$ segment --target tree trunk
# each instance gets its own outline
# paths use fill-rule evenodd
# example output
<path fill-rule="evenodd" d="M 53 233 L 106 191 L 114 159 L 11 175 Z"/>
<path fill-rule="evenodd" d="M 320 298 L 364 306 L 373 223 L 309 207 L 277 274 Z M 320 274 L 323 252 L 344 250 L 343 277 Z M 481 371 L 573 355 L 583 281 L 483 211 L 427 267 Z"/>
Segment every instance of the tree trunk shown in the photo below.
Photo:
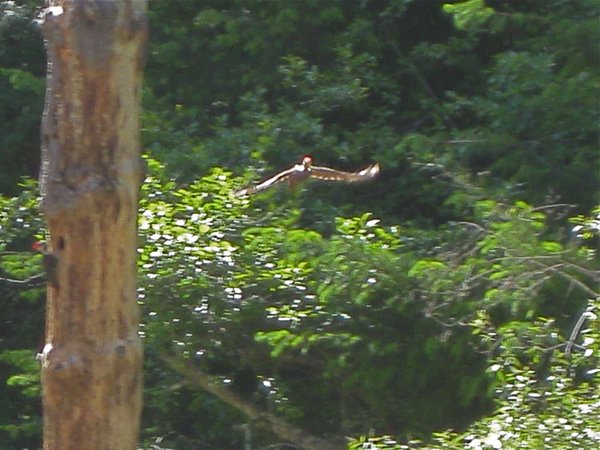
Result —
<path fill-rule="evenodd" d="M 42 168 L 41 172 L 42 206 L 49 234 L 47 260 L 56 265 L 48 284 L 46 330 L 46 343 L 42 355 L 42 373 L 44 424 L 44 449 L 76 450 L 97 449 L 136 449 L 141 407 L 142 377 L 142 347 L 138 332 L 138 309 L 136 303 L 137 204 L 143 173 L 139 142 L 140 88 L 147 31 L 146 0 L 50 0 L 43 23 L 48 55 L 48 84 L 42 128 Z"/>

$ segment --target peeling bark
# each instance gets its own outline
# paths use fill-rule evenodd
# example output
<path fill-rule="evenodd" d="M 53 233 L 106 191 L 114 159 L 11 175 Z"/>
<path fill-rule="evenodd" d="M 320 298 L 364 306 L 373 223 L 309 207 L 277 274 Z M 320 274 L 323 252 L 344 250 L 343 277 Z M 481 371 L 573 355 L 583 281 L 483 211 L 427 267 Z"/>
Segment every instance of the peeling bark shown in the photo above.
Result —
<path fill-rule="evenodd" d="M 41 356 L 44 418 L 44 450 L 136 449 L 142 394 L 142 345 L 137 333 L 139 318 L 136 297 L 137 208 L 140 184 L 144 174 L 139 142 L 142 69 L 147 35 L 146 0 L 51 0 L 45 14 L 43 27 L 48 55 L 48 74 L 45 111 L 42 122 L 42 167 L 41 172 L 42 206 L 49 234 L 48 250 L 56 260 L 55 282 L 48 285 L 45 347 Z"/>

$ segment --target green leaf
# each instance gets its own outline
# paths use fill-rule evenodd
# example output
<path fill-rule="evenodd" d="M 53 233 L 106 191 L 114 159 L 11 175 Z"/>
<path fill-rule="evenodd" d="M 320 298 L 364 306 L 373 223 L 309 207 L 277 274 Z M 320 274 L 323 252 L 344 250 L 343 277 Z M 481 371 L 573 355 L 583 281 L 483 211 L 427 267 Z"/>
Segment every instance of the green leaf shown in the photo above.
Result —
<path fill-rule="evenodd" d="M 561 244 L 557 242 L 551 241 L 543 241 L 541 244 L 542 249 L 547 252 L 555 253 L 562 252 L 563 248 Z"/>

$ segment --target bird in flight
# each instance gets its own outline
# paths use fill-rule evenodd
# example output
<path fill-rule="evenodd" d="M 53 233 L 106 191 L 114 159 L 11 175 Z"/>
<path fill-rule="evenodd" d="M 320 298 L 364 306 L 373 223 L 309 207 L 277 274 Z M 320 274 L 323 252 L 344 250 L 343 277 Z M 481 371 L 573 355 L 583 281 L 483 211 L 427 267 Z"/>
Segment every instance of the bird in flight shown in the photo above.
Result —
<path fill-rule="evenodd" d="M 256 185 L 247 187 L 236 192 L 237 196 L 251 195 L 267 189 L 281 182 L 286 181 L 292 188 L 299 183 L 309 178 L 313 178 L 327 181 L 356 182 L 366 181 L 374 178 L 380 172 L 380 167 L 378 163 L 369 166 L 357 172 L 346 172 L 333 169 L 326 167 L 312 165 L 312 157 L 307 155 L 302 158 L 301 162 L 261 182 Z"/>

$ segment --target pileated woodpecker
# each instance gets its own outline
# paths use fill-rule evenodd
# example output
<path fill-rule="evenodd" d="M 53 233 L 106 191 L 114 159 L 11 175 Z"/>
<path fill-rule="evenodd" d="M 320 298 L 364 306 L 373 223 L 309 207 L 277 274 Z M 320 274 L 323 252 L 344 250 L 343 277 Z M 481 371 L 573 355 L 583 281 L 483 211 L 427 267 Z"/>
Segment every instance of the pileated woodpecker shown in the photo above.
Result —
<path fill-rule="evenodd" d="M 302 158 L 301 162 L 263 181 L 256 185 L 245 188 L 236 192 L 237 196 L 251 195 L 269 188 L 283 181 L 287 181 L 290 187 L 292 187 L 308 178 L 314 178 L 327 181 L 356 182 L 366 181 L 375 177 L 380 172 L 380 167 L 378 163 L 369 166 L 357 172 L 346 172 L 333 169 L 326 167 L 312 165 L 312 157 L 307 155 Z"/>
<path fill-rule="evenodd" d="M 32 244 L 32 249 L 37 252 L 41 254 L 43 258 L 42 261 L 46 274 L 46 280 L 48 284 L 55 288 L 58 288 L 57 276 L 58 264 L 58 257 L 51 252 L 47 251 L 46 244 L 38 241 Z"/>

